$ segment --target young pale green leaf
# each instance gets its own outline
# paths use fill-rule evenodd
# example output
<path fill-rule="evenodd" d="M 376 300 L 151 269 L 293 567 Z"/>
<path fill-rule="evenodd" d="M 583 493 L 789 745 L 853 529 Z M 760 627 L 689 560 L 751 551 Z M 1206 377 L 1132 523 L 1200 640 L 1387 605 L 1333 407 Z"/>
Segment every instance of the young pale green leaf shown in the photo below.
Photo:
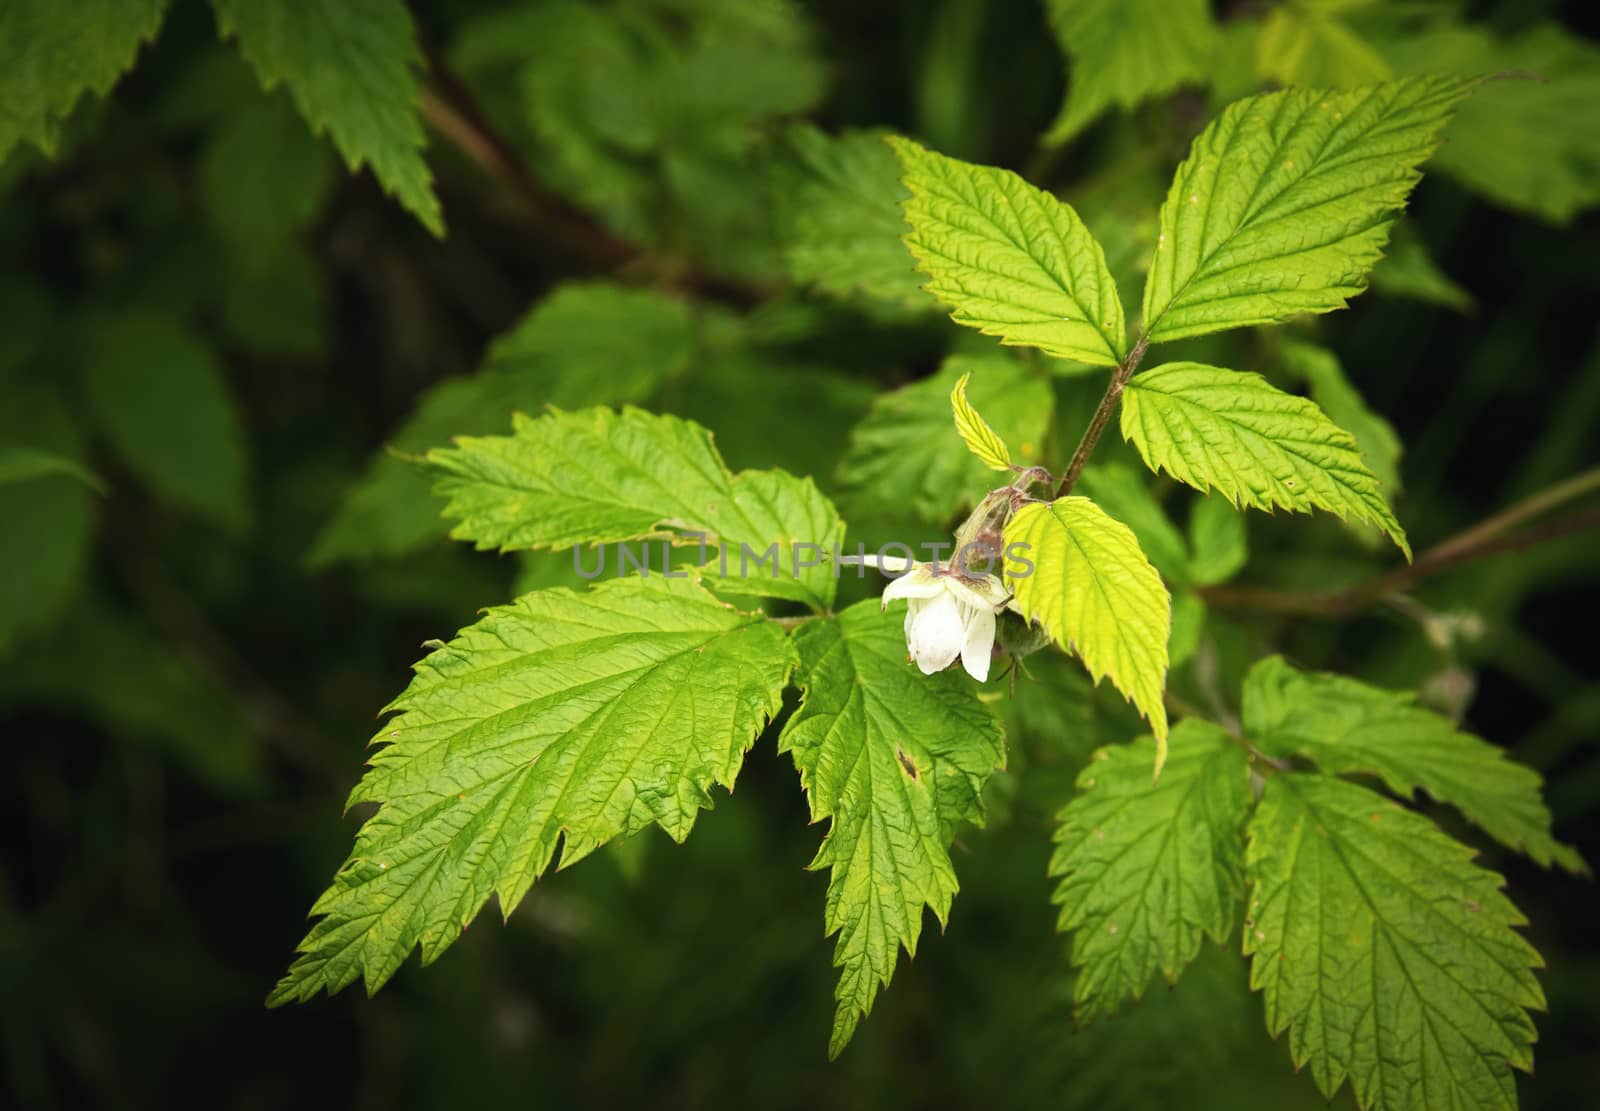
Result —
<path fill-rule="evenodd" d="M 808 796 L 812 820 L 832 823 L 811 867 L 830 867 L 825 916 L 825 931 L 838 934 L 834 963 L 841 969 L 829 1056 L 842 1050 L 892 974 L 901 946 L 914 957 L 926 905 L 944 926 L 958 885 L 948 849 L 960 822 L 983 823 L 982 791 L 989 777 L 1004 765 L 1003 735 L 998 723 L 965 676 L 949 673 L 923 676 L 907 663 L 900 617 L 883 613 L 877 600 L 866 600 L 831 618 L 804 623 L 794 633 L 803 699 L 779 738 L 779 750 L 791 753 Z"/>
<path fill-rule="evenodd" d="M 1443 25 L 1386 40 L 1381 47 L 1399 72 L 1507 72 L 1535 77 L 1493 81 L 1461 108 L 1435 161 L 1436 169 L 1497 203 L 1566 225 L 1579 213 L 1600 203 L 1600 128 L 1594 127 L 1594 106 L 1600 99 L 1600 47 L 1555 23 L 1542 21 L 1511 38 L 1501 39 L 1482 26 Z"/>
<path fill-rule="evenodd" d="M 92 415 L 130 467 L 161 497 L 206 514 L 231 530 L 242 528 L 250 517 L 246 495 L 247 456 L 241 416 L 223 370 L 211 352 L 174 319 L 158 313 L 129 311 L 103 322 L 88 338 L 82 381 Z"/>
<path fill-rule="evenodd" d="M 1353 436 L 1330 421 L 1312 401 L 1278 391 L 1257 374 L 1183 362 L 1167 364 L 1133 377 L 1122 397 L 1121 429 L 1153 470 L 1162 470 L 1204 492 L 1214 487 L 1235 504 L 1269 510 L 1279 507 L 1306 512 L 1319 507 L 1347 520 L 1366 521 L 1380 528 L 1411 558 L 1407 537 L 1382 495 L 1379 480 L 1368 467 Z"/>
<path fill-rule="evenodd" d="M 1526 921 L 1501 891 L 1502 878 L 1472 864 L 1472 853 L 1421 817 L 1358 785 L 1314 775 L 1273 775 L 1250 823 L 1246 867 L 1250 890 L 1244 949 L 1253 959 L 1250 983 L 1264 994 L 1268 1030 L 1275 1036 L 1288 1028 L 1290 1050 L 1297 1067 L 1309 1061 L 1316 1084 L 1330 1099 L 1348 1076 L 1360 1106 L 1385 1111 L 1429 1111 L 1434 1108 L 1515 1108 L 1514 1069 L 1531 1070 L 1535 1029 L 1527 1011 L 1545 1006 L 1534 972 L 1541 958 L 1513 928 Z"/>
<path fill-rule="evenodd" d="M 1052 502 L 1027 504 L 1005 525 L 1007 583 L 1024 618 L 1038 622 L 1061 647 L 1078 655 L 1095 680 L 1106 676 L 1148 718 L 1157 743 L 1155 770 L 1158 774 L 1165 754 L 1167 720 L 1163 699 L 1170 629 L 1170 597 L 1157 571 L 1147 559 L 1132 531 L 1084 496 L 1068 496 Z M 1019 543 L 1032 568 L 1020 566 L 1009 554 Z"/>
<path fill-rule="evenodd" d="M 971 374 L 970 370 L 963 373 L 949 396 L 956 429 L 970 452 L 990 470 L 1009 471 L 1011 464 L 1011 456 L 1006 444 L 985 421 L 967 397 L 966 390 Z"/>
<path fill-rule="evenodd" d="M 912 195 L 903 208 L 912 231 L 904 237 L 921 270 L 931 277 L 925 288 L 952 309 L 952 319 L 1012 345 L 1037 347 L 1049 354 L 1095 365 L 1113 366 L 1125 353 L 1125 317 L 1104 253 L 1072 208 L 1009 171 L 967 163 L 932 152 L 906 138 L 890 137 Z"/>
<path fill-rule="evenodd" d="M 900 207 L 905 195 L 897 159 L 878 133 L 850 130 L 832 138 L 811 124 L 797 124 L 789 131 L 768 172 L 779 233 L 790 276 L 835 296 L 847 297 L 859 292 L 878 299 L 919 308 L 931 307 L 912 260 L 900 238 L 904 228 Z"/>
<path fill-rule="evenodd" d="M 694 320 L 684 303 L 651 290 L 631 288 L 607 282 L 575 282 L 562 285 L 535 304 L 509 332 L 494 340 L 477 375 L 442 380 L 421 397 L 417 410 L 394 432 L 319 536 L 308 558 L 314 565 L 406 553 L 445 534 L 427 471 L 395 455 L 419 456 L 459 435 L 485 435 L 505 429 L 515 412 L 539 412 L 546 404 L 569 407 L 646 401 L 663 382 L 685 371 L 694 353 Z"/>
<path fill-rule="evenodd" d="M 1173 727 L 1166 769 L 1155 784 L 1149 777 L 1157 743 L 1151 738 L 1099 750 L 1077 779 L 1080 793 L 1059 813 L 1050 873 L 1059 880 L 1052 900 L 1061 907 L 1057 929 L 1073 931 L 1073 963 L 1078 969 L 1073 1011 L 1081 1020 L 1112 1013 L 1127 999 L 1140 999 L 1158 969 L 1170 985 L 1197 954 L 1204 935 L 1223 943 L 1236 924 L 1243 891 L 1244 826 L 1252 803 L 1245 750 L 1226 733 L 1212 724 L 1190 718 Z"/>
<path fill-rule="evenodd" d="M 1391 424 L 1372 410 L 1347 377 L 1337 356 L 1326 348 L 1297 341 L 1287 341 L 1281 348 L 1282 360 L 1287 369 L 1306 383 L 1313 401 L 1336 424 L 1352 434 L 1365 462 L 1378 479 L 1382 493 L 1389 498 L 1402 487 L 1399 465 L 1403 444 Z"/>
<path fill-rule="evenodd" d="M 1270 753 L 1308 758 L 1329 774 L 1365 774 L 1378 776 L 1390 789 L 1410 799 L 1418 789 L 1455 808 L 1497 840 L 1548 868 L 1553 863 L 1576 874 L 1588 871 L 1578 852 L 1553 838 L 1551 815 L 1541 797 L 1542 780 L 1534 770 L 1505 758 L 1505 751 L 1459 729 L 1447 718 L 1416 705 L 1410 693 L 1386 691 L 1340 675 L 1298 671 L 1274 655 L 1255 664 L 1246 679 L 1243 695 L 1242 722 L 1252 741 Z"/>
<path fill-rule="evenodd" d="M 349 802 L 381 804 L 358 834 L 353 852 L 311 911 L 319 916 L 268 1002 L 275 1005 L 337 991 L 361 976 L 370 995 L 388 980 L 419 944 L 425 965 L 440 956 L 494 894 L 507 916 L 560 852 L 560 867 L 570 865 L 607 843 L 657 824 L 678 842 L 686 838 L 714 783 L 731 789 L 745 753 L 777 709 L 795 655 L 783 631 L 760 615 L 738 612 L 690 581 L 630 576 L 581 592 L 559 589 L 529 594 L 488 614 L 420 662 L 411 686 L 387 708 L 396 713 L 375 738 L 380 747 Z"/>
<path fill-rule="evenodd" d="M 1067 99 L 1044 141 L 1057 144 L 1071 138 L 1109 107 L 1130 109 L 1145 100 L 1169 93 L 1184 85 L 1204 83 L 1217 36 L 1208 0 L 1048 0 L 1047 7 L 1053 31 L 1071 61 Z"/>
<path fill-rule="evenodd" d="M 1048 382 L 1015 359 L 999 351 L 983 356 L 954 356 L 946 360 L 938 374 L 876 397 L 866 417 L 852 430 L 849 445 L 838 469 L 839 482 L 847 491 L 846 509 L 852 513 L 894 513 L 908 510 L 929 522 L 946 523 L 956 510 L 975 504 L 997 481 L 979 457 L 961 449 L 961 441 L 951 427 L 949 400 L 955 384 L 970 377 L 971 402 L 989 414 L 1001 443 L 1015 443 L 1024 465 L 1035 461 L 1052 415 L 1053 397 Z"/>
<path fill-rule="evenodd" d="M 1177 172 L 1161 212 L 1159 240 L 1145 288 L 1143 311 L 1148 339 L 1157 342 L 1339 309 L 1365 288 L 1367 273 L 1382 255 L 1390 221 L 1420 177 L 1416 167 L 1431 154 L 1453 110 L 1474 85 L 1459 77 L 1418 77 L 1342 92 L 1290 89 L 1235 102 L 1199 136 Z"/>
<path fill-rule="evenodd" d="M 103 97 L 134 62 L 141 47 L 156 36 L 168 4 L 163 0 L 10 0 L 0 7 L 0 117 L 0 162 L 20 141 L 28 141 L 47 153 L 54 153 L 60 125 L 86 91 Z"/>
<path fill-rule="evenodd" d="M 222 36 L 237 37 L 239 49 L 269 90 L 283 82 L 308 123 L 316 132 L 326 131 L 352 171 L 369 164 L 378 182 L 435 235 L 443 235 L 444 227 L 429 168 L 421 155 L 425 141 L 419 113 L 419 91 L 413 67 L 421 61 L 412 22 L 403 0 L 347 0 L 333 5 L 315 0 L 211 0 Z"/>
<path fill-rule="evenodd" d="M 449 499 L 443 514 L 459 521 L 450 534 L 484 549 L 558 548 L 587 543 L 651 539 L 723 549 L 705 571 L 720 592 L 797 600 L 822 610 L 831 603 L 837 583 L 820 553 L 831 552 L 842 537 L 843 526 L 835 509 L 810 480 L 775 470 L 728 472 L 706 429 L 676 417 L 626 407 L 620 412 L 605 408 L 551 413 L 538 419 L 517 415 L 512 436 L 458 438 L 455 447 L 430 451 L 427 458 L 442 474 L 434 491 Z"/>

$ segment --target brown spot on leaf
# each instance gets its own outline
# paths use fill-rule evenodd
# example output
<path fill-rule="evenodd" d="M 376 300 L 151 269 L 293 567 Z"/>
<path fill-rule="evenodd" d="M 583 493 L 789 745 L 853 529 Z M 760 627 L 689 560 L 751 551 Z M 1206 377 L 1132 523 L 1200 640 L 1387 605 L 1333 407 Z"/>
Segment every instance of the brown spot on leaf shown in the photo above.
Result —
<path fill-rule="evenodd" d="M 896 756 L 906 774 L 914 781 L 919 781 L 920 777 L 916 763 L 903 749 L 897 746 L 896 751 Z"/>

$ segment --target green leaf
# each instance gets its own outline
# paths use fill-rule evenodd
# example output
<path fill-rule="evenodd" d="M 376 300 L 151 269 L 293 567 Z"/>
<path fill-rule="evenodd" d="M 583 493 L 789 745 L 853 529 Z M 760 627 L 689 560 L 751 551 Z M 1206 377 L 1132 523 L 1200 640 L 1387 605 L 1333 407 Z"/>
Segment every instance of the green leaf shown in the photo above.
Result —
<path fill-rule="evenodd" d="M 757 614 L 739 613 L 687 580 L 627 578 L 581 592 L 560 589 L 531 593 L 488 614 L 425 658 L 374 742 L 382 744 L 349 802 L 380 804 L 358 834 L 353 852 L 311 912 L 321 916 L 299 946 L 299 955 L 267 1001 L 276 1005 L 339 990 L 361 976 L 370 994 L 389 979 L 419 944 L 425 965 L 440 956 L 494 894 L 507 917 L 560 851 L 560 867 L 567 867 L 607 843 L 657 824 L 678 842 L 687 837 L 714 784 L 731 789 L 745 753 L 778 708 L 794 655 L 782 630 Z"/>
<path fill-rule="evenodd" d="M 1123 310 L 1103 252 L 1071 207 L 1007 170 L 970 164 L 931 152 L 906 138 L 890 137 L 912 196 L 903 206 L 911 231 L 904 239 L 923 272 L 931 277 L 925 288 L 952 309 L 952 319 L 1012 345 L 1037 347 L 1049 354 L 1095 365 L 1116 366 L 1126 349 Z"/>
<path fill-rule="evenodd" d="M 769 169 L 779 235 L 790 276 L 832 295 L 845 298 L 859 292 L 878 299 L 919 308 L 930 306 L 911 258 L 900 238 L 904 228 L 900 207 L 907 192 L 899 182 L 899 163 L 878 132 L 847 131 L 833 138 L 808 123 L 791 127 Z"/>
<path fill-rule="evenodd" d="M 8 647 L 19 638 L 51 623 L 79 590 L 90 551 L 94 518 L 94 496 L 81 480 L 63 472 L 26 481 L 0 484 L 0 519 L 11 523 L 0 535 L 0 650 Z M 76 461 L 83 457 L 82 436 L 64 402 L 53 392 L 5 382 L 0 390 L 0 435 L 7 443 L 63 460 Z"/>
<path fill-rule="evenodd" d="M 1246 678 L 1243 697 L 1243 725 L 1253 742 L 1272 754 L 1309 758 L 1328 774 L 1375 774 L 1394 792 L 1411 799 L 1419 789 L 1456 809 L 1504 845 L 1528 855 L 1544 868 L 1554 863 L 1574 873 L 1588 872 L 1579 853 L 1553 839 L 1551 816 L 1541 797 L 1542 780 L 1532 769 L 1507 759 L 1503 750 L 1457 728 L 1450 719 L 1416 705 L 1412 694 L 1382 690 L 1349 678 L 1328 673 L 1299 672 L 1275 655 L 1256 663 Z"/>
<path fill-rule="evenodd" d="M 1392 239 L 1384 256 L 1370 274 L 1372 288 L 1382 294 L 1410 299 L 1468 314 L 1476 305 L 1472 295 L 1439 267 L 1412 221 L 1399 219 L 1392 227 Z"/>
<path fill-rule="evenodd" d="M 620 412 L 604 408 L 552 413 L 539 419 L 517 416 L 512 436 L 457 439 L 457 447 L 429 451 L 427 458 L 443 473 L 434 490 L 449 499 L 444 514 L 459 521 L 450 534 L 484 549 L 560 548 L 578 544 L 647 539 L 694 545 L 702 533 L 708 546 L 722 545 L 723 559 L 713 555 L 716 589 L 728 593 L 802 601 L 822 610 L 831 604 L 837 583 L 826 560 L 808 567 L 801 564 L 836 548 L 844 527 L 833 507 L 812 482 L 777 470 L 728 472 L 707 431 L 693 423 L 628 407 Z M 764 566 L 758 559 L 770 549 L 777 557 Z"/>
<path fill-rule="evenodd" d="M 104 494 L 107 489 L 105 482 L 85 465 L 70 457 L 6 439 L 0 439 L 0 486 L 27 482 L 58 475 L 71 477 L 98 493 Z"/>
<path fill-rule="evenodd" d="M 972 371 L 966 371 L 958 380 L 949 397 L 956 429 L 971 453 L 990 470 L 1006 472 L 1011 469 L 1011 456 L 1004 440 L 997 435 L 967 398 L 966 389 Z"/>
<path fill-rule="evenodd" d="M 1535 1030 L 1527 1009 L 1544 1009 L 1544 996 L 1531 970 L 1542 965 L 1537 953 L 1513 930 L 1526 920 L 1501 892 L 1502 878 L 1471 863 L 1472 853 L 1425 820 L 1361 786 L 1319 776 L 1282 774 L 1271 777 L 1250 826 L 1246 863 L 1250 891 L 1244 950 L 1253 957 L 1251 984 L 1264 993 L 1268 1030 L 1275 1036 L 1288 1029 L 1291 1055 L 1298 1067 L 1309 1061 L 1318 1088 L 1330 1099 L 1348 1075 L 1360 1106 L 1380 1109 L 1515 1108 L 1514 1068 L 1531 1071 Z"/>
<path fill-rule="evenodd" d="M 1204 492 L 1214 487 L 1237 505 L 1269 510 L 1279 507 L 1306 512 L 1319 507 L 1347 520 L 1367 521 L 1383 530 L 1411 558 L 1405 533 L 1382 496 L 1379 481 L 1364 462 L 1354 437 L 1330 421 L 1312 401 L 1278 391 L 1257 374 L 1181 362 L 1164 365 L 1133 377 L 1122 397 L 1121 434 L 1136 446 L 1148 465 Z"/>
<path fill-rule="evenodd" d="M 429 168 L 421 155 L 425 141 L 419 113 L 419 93 L 414 68 L 421 63 L 411 18 L 402 0 L 347 0 L 332 5 L 315 0 L 211 0 L 222 36 L 238 38 L 239 49 L 269 91 L 283 82 L 309 125 L 318 133 L 326 131 L 352 172 L 368 164 L 381 185 L 435 235 L 443 236 L 444 227 Z"/>
<path fill-rule="evenodd" d="M 791 753 L 806 791 L 813 821 L 831 820 L 812 868 L 830 867 L 825 916 L 827 934 L 839 933 L 834 962 L 841 970 L 829 1055 L 837 1057 L 891 976 L 901 947 L 914 957 L 926 905 L 944 926 L 958 885 L 948 849 L 960 822 L 983 823 L 982 791 L 990 776 L 1004 765 L 1003 737 L 997 721 L 979 698 L 977 686 L 951 672 L 924 677 L 907 663 L 900 616 L 884 614 L 871 598 L 831 618 L 804 623 L 794 633 L 803 699 L 779 738 L 779 751 Z"/>
<path fill-rule="evenodd" d="M 1159 238 L 1142 306 L 1148 338 L 1156 342 L 1339 309 L 1365 288 L 1366 274 L 1381 256 L 1391 219 L 1420 177 L 1416 167 L 1431 154 L 1452 111 L 1474 86 L 1470 80 L 1454 77 L 1419 77 L 1344 92 L 1292 89 L 1250 98 L 1232 104 L 1197 139 L 1175 177 L 1161 212 Z"/>
<path fill-rule="evenodd" d="M 270 271 L 285 252 L 292 249 L 296 237 L 320 212 L 334 183 L 335 165 L 332 153 L 308 131 L 284 96 L 254 94 L 233 110 L 220 117 L 201 156 L 199 175 L 203 208 L 241 266 L 254 272 Z"/>
<path fill-rule="evenodd" d="M 1339 16 L 1351 4 L 1346 0 L 1292 0 L 1273 9 L 1263 24 L 1256 41 L 1257 68 L 1261 75 L 1285 85 L 1296 85 L 1314 88 L 1342 88 L 1379 83 L 1393 76 L 1385 59 Z"/>
<path fill-rule="evenodd" d="M 937 375 L 876 397 L 866 417 L 852 430 L 849 446 L 838 470 L 839 482 L 850 492 L 846 506 L 853 514 L 872 515 L 910 511 L 928 522 L 944 523 L 960 509 L 975 505 L 987 490 L 999 484 L 981 459 L 962 449 L 961 439 L 951 425 L 948 399 L 956 383 L 970 377 L 972 403 L 988 413 L 1002 442 L 1017 444 L 1024 464 L 1036 460 L 1051 417 L 1054 399 L 1047 381 L 1013 358 L 999 352 L 984 356 L 954 356 L 946 360 Z"/>
<path fill-rule="evenodd" d="M 86 91 L 103 97 L 133 64 L 142 45 L 154 39 L 163 18 L 167 0 L 10 0 L 0 8 L 0 135 L 0 162 L 20 141 L 29 141 L 47 154 L 54 154 L 60 125 Z"/>
<path fill-rule="evenodd" d="M 1243 893 L 1244 826 L 1252 803 L 1245 750 L 1219 727 L 1191 718 L 1172 728 L 1169 757 L 1160 780 L 1153 784 L 1149 775 L 1157 747 L 1153 737 L 1099 750 L 1077 779 L 1080 793 L 1059 813 L 1050 873 L 1059 880 L 1052 900 L 1061 907 L 1057 929 L 1074 932 L 1072 963 L 1079 969 L 1074 992 L 1075 1014 L 1080 1020 L 1113 1013 L 1126 999 L 1140 999 L 1158 969 L 1170 985 L 1197 954 L 1204 935 L 1222 944 L 1235 926 Z"/>
<path fill-rule="evenodd" d="M 1435 161 L 1436 169 L 1498 203 L 1564 225 L 1580 212 L 1600 203 L 1600 129 L 1593 125 L 1594 106 L 1600 98 L 1600 48 L 1554 23 L 1539 23 L 1510 39 L 1499 39 L 1481 27 L 1441 27 L 1395 38 L 1384 47 L 1390 60 L 1400 72 L 1511 72 L 1536 78 L 1491 81 L 1460 110 Z"/>
<path fill-rule="evenodd" d="M 1391 497 L 1402 488 L 1399 463 L 1404 446 L 1391 424 L 1372 410 L 1347 377 L 1337 356 L 1326 348 L 1290 340 L 1281 349 L 1284 364 L 1289 371 L 1307 383 L 1313 401 L 1338 426 L 1351 433 L 1367 466 L 1379 480 L 1380 488 L 1385 497 Z"/>
<path fill-rule="evenodd" d="M 1037 621 L 1061 647 L 1078 655 L 1093 678 L 1107 677 L 1148 719 L 1158 744 L 1155 770 L 1158 774 L 1168 731 L 1163 699 L 1170 628 L 1170 595 L 1131 531 L 1086 497 L 1068 496 L 1049 503 L 1025 504 L 1005 526 L 1007 583 L 1024 618 Z M 1015 545 L 1022 544 L 1032 570 L 1020 567 L 1011 554 Z"/>
<path fill-rule="evenodd" d="M 1188 535 L 1191 558 L 1189 566 L 1190 579 L 1197 585 L 1210 585 L 1226 581 L 1241 569 L 1248 560 L 1248 541 L 1245 516 L 1232 504 L 1221 496 L 1204 496 L 1195 500 L 1190 513 Z"/>
<path fill-rule="evenodd" d="M 1168 581 L 1182 583 L 1188 582 L 1189 553 L 1184 540 L 1150 490 L 1150 475 L 1120 463 L 1105 463 L 1088 465 L 1080 475 L 1078 485 L 1085 494 L 1117 521 L 1129 527 L 1151 562 Z"/>
<path fill-rule="evenodd" d="M 249 518 L 246 484 L 247 461 L 241 415 L 223 371 L 211 352 L 172 318 L 152 312 L 130 311 L 109 319 L 92 331 L 85 354 L 83 383 L 91 414 L 131 469 L 161 497 L 205 514 L 231 530 L 243 528 Z"/>
<path fill-rule="evenodd" d="M 399 555 L 446 534 L 428 471 L 396 455 L 417 457 L 459 435 L 484 435 L 504 430 L 515 412 L 537 412 L 548 404 L 566 407 L 648 400 L 665 380 L 683 373 L 694 352 L 694 320 L 684 303 L 653 291 L 600 282 L 577 282 L 561 285 L 537 303 L 510 331 L 492 343 L 479 373 L 469 378 L 446 379 L 424 393 L 414 413 L 392 435 L 319 536 L 308 559 L 316 566 L 344 560 Z"/>
<path fill-rule="evenodd" d="M 1071 61 L 1067 99 L 1044 141 L 1051 144 L 1065 142 L 1109 107 L 1131 109 L 1145 100 L 1166 94 L 1184 85 L 1204 83 L 1217 36 L 1208 0 L 1048 0 L 1047 7 L 1052 28 Z"/>

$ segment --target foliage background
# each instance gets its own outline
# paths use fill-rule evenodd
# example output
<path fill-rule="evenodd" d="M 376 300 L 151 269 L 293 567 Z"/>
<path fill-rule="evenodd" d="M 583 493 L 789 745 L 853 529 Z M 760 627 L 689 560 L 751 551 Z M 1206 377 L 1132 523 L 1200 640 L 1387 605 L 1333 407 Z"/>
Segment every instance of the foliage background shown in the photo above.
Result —
<path fill-rule="evenodd" d="M 597 17 L 656 27 L 628 62 L 594 39 L 519 32 L 516 19 L 542 5 L 443 0 L 411 6 L 431 61 L 429 155 L 450 234 L 439 240 L 306 133 L 281 91 L 265 97 L 200 3 L 173 3 L 159 37 L 106 102 L 89 96 L 67 121 L 55 159 L 18 148 L 0 168 L 0 432 L 84 460 L 109 483 L 100 496 L 64 477 L 0 488 L 0 714 L 15 757 L 0 784 L 0 1026 L 6 1098 L 19 1106 L 159 1106 L 180 1095 L 214 1106 L 460 1106 L 498 1099 L 588 1105 L 911 1105 L 1316 1107 L 1323 1102 L 1264 1033 L 1238 954 L 1210 947 L 1175 988 L 1077 1033 L 1045 869 L 1053 814 L 1089 750 L 1138 731 L 1113 700 L 1087 694 L 1071 666 L 1019 696 L 1009 773 L 991 799 L 991 826 L 957 841 L 962 890 L 945 937 L 929 936 L 837 1064 L 823 1061 L 833 981 L 803 800 L 768 731 L 739 782 L 680 849 L 653 832 L 540 883 L 504 929 L 487 917 L 426 974 L 412 966 L 373 1001 L 357 992 L 271 1013 L 260 1004 L 354 827 L 339 815 L 377 709 L 401 687 L 424 639 L 448 635 L 519 583 L 561 581 L 564 561 L 527 564 L 406 536 L 417 515 L 359 517 L 341 540 L 347 496 L 430 389 L 480 368 L 490 345 L 562 281 L 609 277 L 687 300 L 690 325 L 667 319 L 641 397 L 709 424 L 733 467 L 781 466 L 831 482 L 850 427 L 878 389 L 925 377 L 961 338 L 941 316 L 809 295 L 784 279 L 776 245 L 788 231 L 769 165 L 789 118 L 913 133 L 950 154 L 1018 169 L 1107 215 L 1147 211 L 1212 103 L 1197 90 L 1101 119 L 1054 155 L 1036 146 L 1061 102 L 1066 67 L 1036 3 L 818 3 L 749 33 L 772 52 L 715 51 L 670 113 L 638 60 L 693 36 L 716 5 L 620 0 Z M 1430 171 L 1411 205 L 1416 236 L 1475 303 L 1467 312 L 1375 291 L 1314 330 L 1405 444 L 1398 511 L 1419 548 L 1600 459 L 1600 216 L 1557 223 L 1497 206 Z M 1600 608 L 1600 544 L 1592 532 L 1447 572 L 1415 591 L 1431 618 L 1380 606 L 1341 623 L 1216 607 L 1177 688 L 1198 700 L 1232 689 L 1247 662 L 1268 649 L 1389 686 L 1413 686 L 1546 775 L 1558 834 L 1600 860 L 1600 676 L 1584 616 Z M 1600 955 L 1584 912 L 1593 886 L 1491 851 L 1549 964 L 1536 1078 L 1521 1081 L 1525 1107 L 1573 1107 L 1600 1087 Z M 1390 560 L 1334 525 L 1253 517 L 1244 582 L 1308 591 L 1365 578 Z M 560 355 L 599 341 L 582 319 L 518 364 L 536 398 L 583 404 L 636 396 Z M 1588 5 L 1508 1 L 1422 6 L 1510 33 L 1550 18 L 1594 36 Z M 1064 447 L 1100 392 L 1099 378 L 1054 378 Z M 841 508 L 870 537 L 938 535 L 844 497 Z M 502 428 L 478 400 L 444 416 L 443 433 Z M 425 492 L 400 463 L 378 463 L 408 505 Z M 1508 138 L 1505 159 L 1538 158 L 1546 134 Z M 1224 8 L 1230 24 L 1261 17 L 1267 4 Z M 1236 82 L 1238 67 L 1219 49 L 1212 78 Z M 1438 614 L 1482 620 L 1476 639 Z"/>

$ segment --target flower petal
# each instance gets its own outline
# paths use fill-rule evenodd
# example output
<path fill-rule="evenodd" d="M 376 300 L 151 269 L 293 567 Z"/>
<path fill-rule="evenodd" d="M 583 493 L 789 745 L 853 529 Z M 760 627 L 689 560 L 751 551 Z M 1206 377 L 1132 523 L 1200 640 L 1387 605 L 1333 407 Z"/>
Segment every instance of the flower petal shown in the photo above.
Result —
<path fill-rule="evenodd" d="M 916 568 L 926 566 L 910 559 L 876 554 L 867 554 L 859 556 L 843 557 L 841 561 L 875 568 L 888 575 L 901 575 Z"/>
<path fill-rule="evenodd" d="M 977 681 L 985 682 L 988 677 L 996 628 L 995 612 L 987 608 L 972 610 L 961 652 L 963 668 Z"/>
<path fill-rule="evenodd" d="M 941 591 L 937 596 L 925 602 L 911 620 L 908 630 L 908 647 L 913 658 L 924 674 L 932 674 L 950 665 L 961 652 L 966 635 L 966 624 L 964 610 L 949 593 Z"/>
<path fill-rule="evenodd" d="M 889 602 L 900 598 L 913 599 L 929 599 L 944 592 L 945 587 L 941 579 L 933 575 L 923 565 L 916 565 L 913 569 L 890 583 L 885 589 L 881 597 L 882 606 L 886 608 Z"/>
<path fill-rule="evenodd" d="M 981 608 L 993 612 L 1002 607 L 1010 594 L 995 576 L 971 577 L 948 575 L 943 578 L 945 585 L 962 603 L 975 609 Z"/>

